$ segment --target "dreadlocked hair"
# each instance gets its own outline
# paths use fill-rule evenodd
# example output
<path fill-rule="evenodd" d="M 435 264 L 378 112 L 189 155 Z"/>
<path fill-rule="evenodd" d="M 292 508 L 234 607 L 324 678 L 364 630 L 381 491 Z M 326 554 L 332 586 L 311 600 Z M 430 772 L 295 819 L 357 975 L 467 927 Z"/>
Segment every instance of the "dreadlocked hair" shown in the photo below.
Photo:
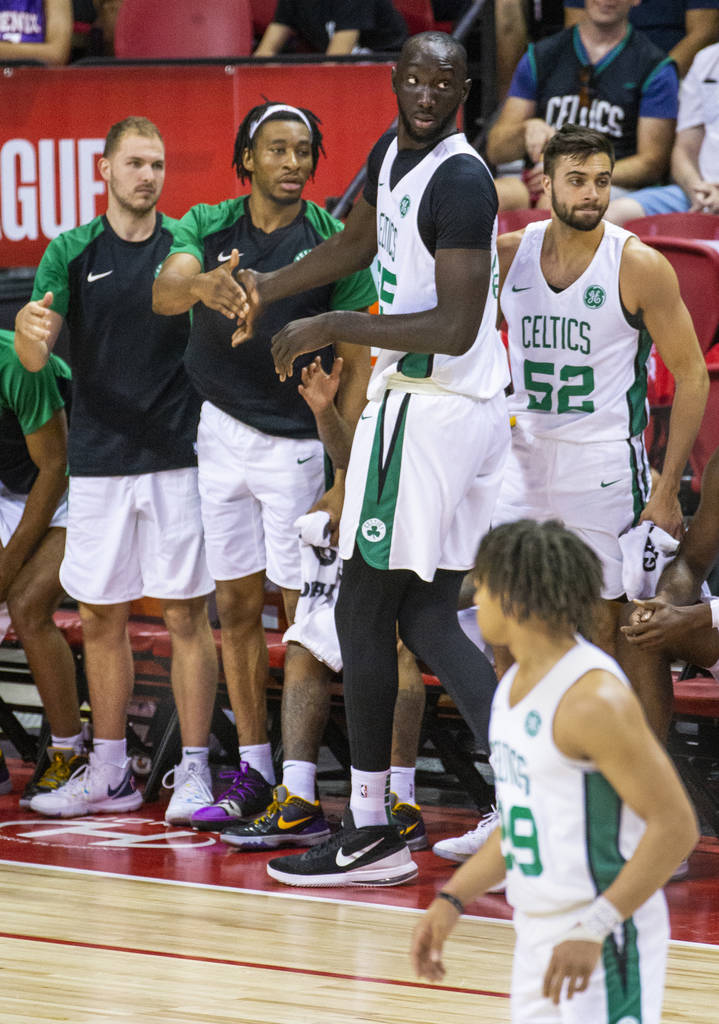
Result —
<path fill-rule="evenodd" d="M 539 523 L 530 519 L 524 519 L 505 524 L 489 532 L 481 541 L 475 564 L 475 579 L 500 600 L 503 612 L 521 622 L 533 616 L 550 625 L 558 625 L 591 639 L 597 603 L 600 598 L 603 578 L 601 563 L 593 551 L 577 536 L 556 520 Z"/>
<path fill-rule="evenodd" d="M 253 148 L 257 133 L 250 139 L 250 126 L 259 119 L 269 107 L 277 104 L 277 101 L 264 100 L 265 102 L 251 109 L 241 123 L 238 129 L 234 146 L 232 164 L 240 181 L 245 182 L 251 180 L 251 174 L 243 167 L 243 156 L 245 150 Z M 297 107 L 308 120 L 311 127 L 312 180 L 320 155 L 326 155 L 322 142 L 323 137 L 320 128 L 321 120 L 310 110 L 305 108 Z M 281 110 L 269 115 L 258 131 L 266 124 L 272 121 L 281 120 L 302 121 L 297 115 L 288 110 Z"/>

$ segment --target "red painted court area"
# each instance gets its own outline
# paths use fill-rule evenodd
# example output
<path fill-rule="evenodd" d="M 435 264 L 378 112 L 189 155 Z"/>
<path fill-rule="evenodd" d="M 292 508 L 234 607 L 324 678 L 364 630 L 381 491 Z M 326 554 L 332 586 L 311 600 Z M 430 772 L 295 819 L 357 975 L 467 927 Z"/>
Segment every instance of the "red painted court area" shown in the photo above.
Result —
<path fill-rule="evenodd" d="M 232 850 L 213 833 L 199 833 L 184 827 L 167 827 L 163 821 L 165 800 L 149 804 L 134 813 L 120 816 L 96 816 L 78 819 L 46 819 L 18 807 L 18 799 L 30 771 L 20 761 L 8 760 L 15 792 L 0 798 L 0 861 L 48 866 L 265 892 L 296 892 L 306 896 L 410 908 L 424 908 L 454 871 L 454 865 L 427 850 L 412 854 L 419 867 L 418 882 L 391 888 L 323 889 L 289 889 L 268 878 L 265 869 L 267 861 L 278 853 L 264 852 L 249 853 Z M 690 860 L 689 878 L 666 887 L 674 940 L 719 944 L 719 840 L 704 837 Z M 467 808 L 422 806 L 430 843 L 475 826 L 477 817 Z M 467 908 L 471 915 L 508 920 L 512 913 L 502 895 L 488 895 Z M 338 821 L 345 801 L 335 797 L 322 799 L 330 821 Z"/>

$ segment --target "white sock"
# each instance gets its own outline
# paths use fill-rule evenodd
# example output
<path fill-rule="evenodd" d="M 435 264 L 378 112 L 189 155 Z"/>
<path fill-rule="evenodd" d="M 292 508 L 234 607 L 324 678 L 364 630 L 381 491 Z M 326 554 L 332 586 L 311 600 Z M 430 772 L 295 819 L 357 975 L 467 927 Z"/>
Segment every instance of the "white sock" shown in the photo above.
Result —
<path fill-rule="evenodd" d="M 390 770 L 390 791 L 398 796 L 398 803 L 406 803 L 415 804 L 415 777 L 416 769 L 413 767 L 408 767 L 392 766 Z"/>
<path fill-rule="evenodd" d="M 182 747 L 182 753 L 181 766 L 187 768 L 191 762 L 194 762 L 202 768 L 208 767 L 209 747 Z"/>
<path fill-rule="evenodd" d="M 259 744 L 246 746 L 240 745 L 239 750 L 240 758 L 261 774 L 270 785 L 275 786 L 275 776 L 270 743 Z"/>
<path fill-rule="evenodd" d="M 84 748 L 84 737 L 82 732 L 77 734 L 69 737 L 59 737 L 51 734 L 51 744 L 53 747 L 72 748 L 75 755 L 83 752 Z"/>
<path fill-rule="evenodd" d="M 376 772 L 367 772 L 361 771 L 351 767 L 351 791 L 350 806 L 356 827 L 361 827 L 373 825 L 386 825 L 389 821 L 389 770 Z"/>
<path fill-rule="evenodd" d="M 317 768 L 314 762 L 291 760 L 284 760 L 282 782 L 290 793 L 310 802 L 315 802 L 315 784 Z"/>
<path fill-rule="evenodd" d="M 93 753 L 98 761 L 104 764 L 110 764 L 114 766 L 118 769 L 118 773 L 121 774 L 124 768 L 127 757 L 127 743 L 126 739 L 118 740 L 111 740 L 94 738 Z"/>

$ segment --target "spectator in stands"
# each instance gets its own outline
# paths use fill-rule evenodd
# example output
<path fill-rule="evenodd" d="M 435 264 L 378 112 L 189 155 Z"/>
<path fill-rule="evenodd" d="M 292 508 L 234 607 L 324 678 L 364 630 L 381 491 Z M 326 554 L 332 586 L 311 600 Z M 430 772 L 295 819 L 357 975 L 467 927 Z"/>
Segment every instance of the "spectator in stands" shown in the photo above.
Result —
<path fill-rule="evenodd" d="M 391 76 L 398 103 L 399 129 L 380 138 L 369 158 L 366 188 L 350 214 L 345 231 L 325 241 L 301 261 L 270 274 L 240 273 L 252 309 L 238 301 L 232 310 L 242 321 L 232 340 L 239 345 L 252 336 L 254 316 L 271 315 L 273 302 L 335 280 L 337 276 L 374 264 L 383 317 L 337 312 L 292 321 L 273 338 L 273 358 L 281 380 L 290 375 L 296 358 L 319 344 L 341 341 L 381 349 L 368 389 L 368 399 L 353 438 L 340 535 L 343 574 L 336 610 L 352 761 L 352 794 L 341 832 L 305 855 L 270 862 L 269 873 L 289 885 L 399 884 L 417 874 L 408 849 L 388 823 L 392 717 L 397 688 L 396 624 L 403 642 L 439 677 L 485 750 L 489 699 L 497 681 L 487 661 L 461 630 L 456 613 L 459 588 L 492 511 L 509 439 L 504 388 L 507 382 L 506 360 L 495 329 L 495 299 L 492 287 L 493 239 L 496 228 L 496 196 L 489 171 L 457 127 L 457 115 L 469 89 L 465 49 L 445 33 L 429 32 L 410 37 Z"/>
<path fill-rule="evenodd" d="M 703 48 L 719 40 L 719 0 L 642 0 L 634 4 L 629 13 L 630 23 L 644 34 L 658 47 L 672 58 L 676 64 L 681 78 L 687 73 L 696 54 Z M 584 14 L 584 0 L 565 0 L 565 24 L 568 28 L 580 22 Z"/>
<path fill-rule="evenodd" d="M 673 689 L 671 671 L 672 661 L 681 660 L 708 670 L 719 682 L 719 598 L 706 599 L 701 588 L 719 557 L 719 447 L 707 462 L 703 475 L 700 504 L 679 546 L 676 556 L 661 573 L 654 599 L 633 602 L 636 607 L 627 609 L 618 650 L 644 706 L 651 725 L 660 740 L 666 742 L 672 715 Z"/>
<path fill-rule="evenodd" d="M 281 52 L 295 33 L 312 51 L 332 56 L 346 55 L 355 52 L 397 52 L 407 37 L 407 29 L 403 19 L 390 0 L 278 0 L 276 11 L 253 55 L 257 57 L 271 57 Z"/>
<path fill-rule="evenodd" d="M 622 225 L 628 220 L 642 216 L 668 212 L 703 211 L 719 215 L 719 42 L 697 53 L 687 76 L 681 84 L 676 137 L 672 151 L 671 164 L 673 184 L 640 190 L 611 202 L 607 212 L 607 219 Z"/>
<path fill-rule="evenodd" d="M 521 208 L 536 204 L 544 207 L 548 201 L 542 186 L 542 152 L 548 140 L 562 124 L 573 123 L 598 129 L 611 137 L 617 158 L 612 185 L 627 191 L 660 181 L 668 166 L 678 105 L 678 81 L 675 67 L 666 55 L 628 24 L 628 12 L 634 0 L 620 0 L 608 10 L 597 0 L 587 0 L 586 16 L 579 25 L 532 44 L 518 66 L 500 116 L 488 134 L 487 156 L 496 166 L 523 159 L 527 167 L 523 177 L 501 176 L 496 181 L 501 209 Z"/>
<path fill-rule="evenodd" d="M 544 186 L 552 208 L 552 217 L 499 238 L 499 305 L 508 325 L 510 363 L 514 388 L 508 404 L 514 419 L 511 448 L 492 524 L 525 519 L 558 519 L 577 533 L 601 560 L 604 580 L 592 641 L 614 655 L 625 588 L 619 537 L 639 521 L 650 520 L 674 537 L 679 535 L 683 519 L 677 496 L 681 477 L 702 419 L 708 388 L 706 365 L 672 267 L 662 255 L 622 229 L 601 220 L 609 202 L 613 157 L 611 143 L 605 133 L 566 124 L 546 144 Z M 645 448 L 647 332 L 651 337 L 676 383 L 676 387 L 663 473 L 652 494 Z M 451 859 L 465 859 L 487 839 L 485 828 L 435 845 L 437 854 L 460 853 Z M 493 647 L 499 677 L 514 659 L 508 650 Z"/>
<path fill-rule="evenodd" d="M 279 382 L 269 352 L 270 337 L 292 318 L 332 310 L 364 310 L 377 299 L 369 271 L 349 275 L 332 287 L 319 288 L 274 307 L 262 321 L 252 342 L 236 351 L 229 345 L 233 329 L 229 310 L 243 293 L 233 273 L 240 264 L 269 271 L 300 260 L 325 238 L 341 231 L 343 225 L 301 195 L 323 151 L 319 121 L 312 112 L 281 103 L 265 103 L 250 110 L 237 131 L 233 162 L 242 183 L 250 182 L 250 194 L 212 206 L 196 205 L 180 221 L 172 249 L 154 285 L 154 310 L 170 317 L 194 311 L 185 365 L 203 401 L 197 444 L 203 517 L 209 568 L 215 580 L 225 676 L 237 727 L 241 764 L 228 789 L 212 807 L 211 793 L 195 810 L 193 825 L 219 829 L 265 810 L 271 802 L 275 777 L 267 731 L 266 690 L 268 657 L 262 620 L 265 575 L 281 588 L 288 621 L 292 622 L 301 584 L 300 559 L 295 521 L 319 502 L 330 511 L 334 525 L 343 502 L 344 472 L 339 468 L 334 485 L 325 495 L 324 455 L 313 414 L 293 382 Z M 284 690 L 300 718 L 310 715 L 310 704 L 324 701 L 328 669 L 297 645 L 289 645 L 284 672 Z M 340 342 L 334 350 L 345 361 L 337 397 L 337 417 L 351 433 L 363 407 L 369 371 L 369 352 Z M 288 793 L 314 801 L 314 763 L 283 776 Z M 329 369 L 333 351 L 319 340 L 316 349 Z"/>
<path fill-rule="evenodd" d="M 33 679 L 37 686 L 51 730 L 50 765 L 41 777 L 27 787 L 19 803 L 26 807 L 35 794 L 55 790 L 86 762 L 72 653 L 52 617 L 64 596 L 58 573 L 64 550 L 67 515 L 66 479 L 67 421 L 65 406 L 70 390 L 70 368 L 54 354 L 40 373 L 29 373 L 16 357 L 11 331 L 0 331 L 0 607 L 7 601 L 10 618 L 24 650 Z"/>
<path fill-rule="evenodd" d="M 206 596 L 213 588 L 205 561 L 194 446 L 199 403 L 182 365 L 190 317 L 154 317 L 151 307 L 152 278 L 171 246 L 176 223 L 156 210 L 165 177 L 164 146 L 157 127 L 145 118 L 129 117 L 110 128 L 98 167 L 108 190 L 107 213 L 80 227 L 63 232 L 47 247 L 37 272 L 31 301 L 17 315 L 15 347 L 25 367 L 38 372 L 46 365 L 64 318 L 69 326 L 73 380 L 73 407 L 69 443 L 70 500 L 65 554 L 59 574 L 65 591 L 79 602 L 95 740 L 88 766 L 53 793 L 34 797 L 30 807 L 44 814 L 62 817 L 133 810 L 141 804 L 126 752 L 126 710 L 133 686 L 133 662 L 127 627 L 131 601 L 143 595 L 159 598 L 173 647 L 171 677 L 184 746 L 181 764 L 175 770 L 175 791 L 166 815 L 167 822 L 187 821 L 187 798 L 201 785 L 209 791 L 208 738 L 217 680 L 217 657 L 206 609 Z"/>
<path fill-rule="evenodd" d="M 70 54 L 73 26 L 72 0 L 0 0 L 0 64 L 11 61 L 39 62 L 51 66 L 61 66 L 67 64 Z"/>

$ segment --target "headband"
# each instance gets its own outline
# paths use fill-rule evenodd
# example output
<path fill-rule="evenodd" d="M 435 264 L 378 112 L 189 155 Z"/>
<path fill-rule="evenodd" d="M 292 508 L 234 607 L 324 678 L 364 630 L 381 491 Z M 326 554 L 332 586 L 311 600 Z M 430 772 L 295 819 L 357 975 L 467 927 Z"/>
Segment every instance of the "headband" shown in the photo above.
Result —
<path fill-rule="evenodd" d="M 249 138 L 251 141 L 257 130 L 265 120 L 267 120 L 270 116 L 280 112 L 290 113 L 298 117 L 305 125 L 312 136 L 314 135 L 312 127 L 306 115 L 299 109 L 293 106 L 280 104 L 273 104 L 268 107 L 256 120 L 252 122 L 249 128 Z"/>

